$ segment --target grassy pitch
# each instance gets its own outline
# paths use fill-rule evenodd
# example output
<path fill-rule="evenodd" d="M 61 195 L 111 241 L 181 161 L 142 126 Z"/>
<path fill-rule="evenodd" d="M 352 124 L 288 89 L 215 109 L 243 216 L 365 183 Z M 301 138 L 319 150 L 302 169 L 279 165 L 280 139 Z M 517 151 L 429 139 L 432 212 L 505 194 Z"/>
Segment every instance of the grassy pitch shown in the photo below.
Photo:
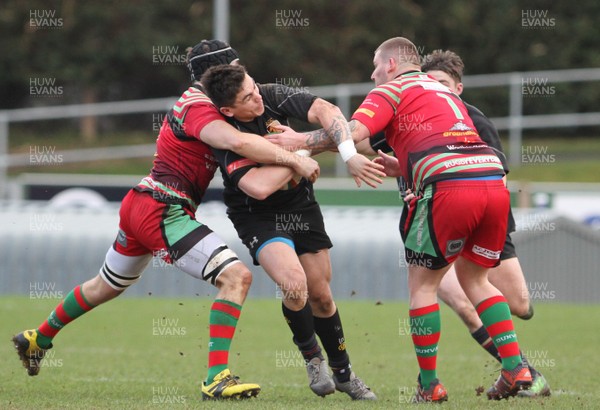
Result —
<path fill-rule="evenodd" d="M 322 400 L 309 390 L 304 368 L 281 315 L 280 300 L 248 300 L 243 310 L 230 355 L 231 370 L 245 381 L 259 383 L 263 389 L 257 399 L 235 402 L 201 403 L 199 386 L 206 373 L 208 313 L 212 300 L 204 298 L 188 299 L 146 297 L 142 298 L 120 298 L 98 308 L 70 324 L 57 336 L 38 377 L 28 377 L 17 358 L 10 339 L 15 332 L 38 326 L 60 299 L 32 299 L 20 296 L 0 297 L 1 327 L 4 342 L 0 344 L 0 409 L 103 409 L 198 408 L 299 409 L 314 408 L 349 409 L 381 409 L 410 407 L 418 369 L 408 329 L 407 304 L 402 302 L 340 301 L 339 307 L 345 329 L 347 345 L 355 372 L 378 394 L 378 402 L 353 402 L 344 394 L 338 392 Z M 449 391 L 449 402 L 442 404 L 445 409 L 530 408 L 597 408 L 600 399 L 596 375 L 598 361 L 596 351 L 600 333 L 600 305 L 538 304 L 532 321 L 515 320 L 520 344 L 534 366 L 546 376 L 552 387 L 553 397 L 536 399 L 514 399 L 490 403 L 484 395 L 478 396 L 476 390 L 481 387 L 487 389 L 498 375 L 498 365 L 472 339 L 453 312 L 442 305 L 442 334 L 438 359 L 439 377 Z"/>

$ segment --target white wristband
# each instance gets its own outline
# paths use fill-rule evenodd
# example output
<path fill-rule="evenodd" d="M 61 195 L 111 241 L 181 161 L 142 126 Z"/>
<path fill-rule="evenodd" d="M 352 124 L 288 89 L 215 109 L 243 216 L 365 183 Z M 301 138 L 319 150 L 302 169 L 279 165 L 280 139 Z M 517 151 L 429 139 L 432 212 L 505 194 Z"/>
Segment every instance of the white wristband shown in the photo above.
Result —
<path fill-rule="evenodd" d="M 295 155 L 296 154 L 303 157 L 310 157 L 311 153 L 311 151 L 306 149 L 301 149 L 297 151 L 295 151 Z"/>
<path fill-rule="evenodd" d="M 346 140 L 341 143 L 337 146 L 339 152 L 344 162 L 346 162 L 357 153 L 357 151 L 352 140 L 350 139 L 351 140 Z"/>

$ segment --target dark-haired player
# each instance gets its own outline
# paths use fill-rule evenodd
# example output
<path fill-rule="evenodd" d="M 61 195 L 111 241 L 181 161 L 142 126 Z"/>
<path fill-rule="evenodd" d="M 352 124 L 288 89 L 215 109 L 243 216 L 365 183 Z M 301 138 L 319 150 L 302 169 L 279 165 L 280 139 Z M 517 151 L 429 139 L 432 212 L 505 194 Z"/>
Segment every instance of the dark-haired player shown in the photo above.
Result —
<path fill-rule="evenodd" d="M 437 349 L 440 333 L 440 320 L 437 292 L 443 277 L 453 264 L 461 287 L 476 310 L 501 357 L 502 369 L 500 377 L 487 393 L 490 399 L 499 399 L 516 395 L 520 389 L 531 385 L 532 380 L 529 368 L 522 360 L 507 301 L 501 293 L 487 280 L 487 271 L 498 264 L 506 235 L 509 195 L 502 180 L 505 172 L 495 151 L 482 141 L 460 98 L 448 88 L 421 71 L 419 54 L 413 43 L 401 36 L 384 41 L 376 50 L 373 62 L 375 67 L 371 77 L 376 85 L 355 112 L 350 123 L 357 146 L 365 139 L 384 131 L 386 143 L 392 148 L 397 158 L 382 153 L 374 160 L 385 165 L 386 175 L 402 177 L 414 195 L 404 210 L 400 229 L 405 247 L 405 257 L 408 263 L 411 329 L 420 370 L 416 400 L 440 402 L 448 399 L 447 392 L 437 377 Z M 318 150 L 327 149 L 328 141 L 320 129 L 309 135 L 305 145 Z M 274 136 L 271 140 L 278 143 L 294 141 L 297 136 L 291 135 Z"/>
<path fill-rule="evenodd" d="M 303 176 L 313 180 L 318 176 L 319 170 L 316 162 L 285 151 L 256 135 L 241 132 L 224 121 L 220 113 L 195 82 L 184 93 L 166 116 L 158 136 L 154 163 L 150 174 L 128 192 L 121 204 L 119 230 L 115 241 L 108 251 L 103 265 L 98 275 L 73 289 L 38 328 L 21 332 L 13 337 L 15 348 L 30 376 L 38 375 L 45 352 L 52 347 L 53 339 L 64 326 L 98 306 L 120 295 L 130 286 L 139 280 L 143 271 L 153 257 L 159 257 L 194 277 L 208 282 L 220 289 L 210 310 L 209 323 L 208 373 L 201 390 L 203 399 L 245 398 L 256 396 L 261 389 L 257 384 L 240 382 L 229 370 L 228 361 L 230 345 L 252 278 L 249 270 L 214 232 L 195 218 L 195 213 L 217 168 L 217 164 L 209 146 L 231 150 L 256 161 L 286 164 Z M 194 82 L 211 65 L 232 62 L 238 55 L 227 44 L 219 41 L 203 41 L 189 51 L 188 62 Z"/>
<path fill-rule="evenodd" d="M 225 183 L 224 199 L 229 217 L 256 264 L 260 264 L 281 290 L 283 314 L 293 334 L 293 339 L 306 361 L 310 388 L 316 395 L 325 396 L 338 390 L 347 393 L 353 400 L 373 400 L 377 397 L 352 371 L 341 320 L 330 289 L 331 269 L 329 249 L 332 245 L 324 227 L 323 217 L 315 198 L 312 183 L 304 178 L 297 178 L 292 170 L 274 165 L 266 165 L 228 150 L 215 150 Z M 207 70 L 201 81 L 207 93 L 232 125 L 243 131 L 261 134 L 280 131 L 283 127 L 272 124 L 287 124 L 289 118 L 319 124 L 324 127 L 343 153 L 343 144 L 349 144 L 354 154 L 344 158 L 349 167 L 368 165 L 368 160 L 355 152 L 348 126 L 338 107 L 309 93 L 279 84 L 256 84 L 241 66 L 218 66 Z M 367 168 L 364 181 L 371 185 L 384 175 L 375 168 Z M 322 353 L 317 335 L 327 354 L 328 364 Z M 331 377 L 327 364 L 334 371 Z"/>

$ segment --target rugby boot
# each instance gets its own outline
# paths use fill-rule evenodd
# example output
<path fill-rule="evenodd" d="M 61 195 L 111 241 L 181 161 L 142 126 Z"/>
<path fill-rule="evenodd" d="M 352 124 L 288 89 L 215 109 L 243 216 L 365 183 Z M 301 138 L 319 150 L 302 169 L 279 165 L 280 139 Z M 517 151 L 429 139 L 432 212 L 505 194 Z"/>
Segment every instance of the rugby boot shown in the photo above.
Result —
<path fill-rule="evenodd" d="M 239 377 L 231 375 L 229 369 L 226 369 L 215 376 L 214 381 L 208 385 L 203 381 L 201 392 L 202 391 L 202 400 L 240 399 L 245 399 L 257 396 L 261 389 L 258 384 L 246 383 L 242 383 L 239 381 Z"/>
<path fill-rule="evenodd" d="M 37 343 L 37 331 L 34 329 L 30 330 L 26 330 L 16 335 L 12 339 L 13 343 L 19 357 L 29 376 L 37 376 L 41 368 L 41 362 L 45 355 L 48 349 L 52 348 L 52 344 L 46 349 L 40 348 Z"/>
<path fill-rule="evenodd" d="M 532 376 L 532 383 L 529 389 L 523 390 L 518 391 L 517 396 L 520 397 L 527 397 L 531 398 L 538 397 L 545 397 L 551 395 L 551 390 L 549 384 L 543 375 L 539 372 L 530 368 Z"/>
<path fill-rule="evenodd" d="M 354 400 L 377 400 L 376 396 L 371 390 L 361 379 L 356 376 L 354 372 L 351 372 L 349 381 L 345 382 L 339 382 L 334 374 L 333 379 L 335 383 L 335 388 L 339 391 L 343 392 L 347 394 Z"/>
<path fill-rule="evenodd" d="M 319 396 L 324 397 L 335 392 L 335 384 L 329 372 L 329 369 L 326 361 L 319 358 L 319 357 L 315 357 L 307 363 L 306 369 L 309 381 L 309 386 L 313 392 Z"/>
<path fill-rule="evenodd" d="M 443 385 L 437 378 L 431 381 L 429 386 L 426 390 L 422 387 L 420 379 L 420 374 L 418 380 L 418 385 L 416 393 L 415 392 L 414 402 L 419 403 L 424 403 L 429 402 L 440 403 L 448 400 L 448 395 L 447 391 Z"/>
<path fill-rule="evenodd" d="M 514 396 L 521 390 L 529 388 L 532 383 L 531 373 L 528 367 L 521 364 L 511 371 L 502 369 L 499 377 L 492 387 L 487 392 L 488 399 L 500 400 Z"/>

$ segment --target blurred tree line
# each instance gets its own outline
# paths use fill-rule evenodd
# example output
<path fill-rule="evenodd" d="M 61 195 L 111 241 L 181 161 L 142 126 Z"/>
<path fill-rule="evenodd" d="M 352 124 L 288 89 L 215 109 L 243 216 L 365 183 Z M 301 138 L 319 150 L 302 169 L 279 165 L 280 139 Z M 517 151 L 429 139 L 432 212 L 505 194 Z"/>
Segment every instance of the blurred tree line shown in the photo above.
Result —
<path fill-rule="evenodd" d="M 370 81 L 373 51 L 386 38 L 402 35 L 413 40 L 423 54 L 438 48 L 453 50 L 463 57 L 466 67 L 465 74 L 600 67 L 599 1 L 583 0 L 576 3 L 564 2 L 503 0 L 489 1 L 465 0 L 378 0 L 302 0 L 230 0 L 230 42 L 240 53 L 241 59 L 258 82 L 280 82 L 297 87 Z M 190 83 L 184 61 L 185 48 L 212 36 L 213 0 L 156 0 L 151 2 L 140 0 L 119 1 L 113 0 L 90 1 L 4 0 L 0 15 L 0 68 L 1 109 L 44 105 L 176 96 Z M 554 98 L 529 99 L 524 106 L 526 114 L 561 112 L 581 112 L 599 110 L 600 86 L 596 83 L 557 85 Z M 508 114 L 506 89 L 466 91 L 465 97 L 493 116 Z M 97 127 L 95 118 L 80 121 L 82 134 L 93 137 Z"/>

